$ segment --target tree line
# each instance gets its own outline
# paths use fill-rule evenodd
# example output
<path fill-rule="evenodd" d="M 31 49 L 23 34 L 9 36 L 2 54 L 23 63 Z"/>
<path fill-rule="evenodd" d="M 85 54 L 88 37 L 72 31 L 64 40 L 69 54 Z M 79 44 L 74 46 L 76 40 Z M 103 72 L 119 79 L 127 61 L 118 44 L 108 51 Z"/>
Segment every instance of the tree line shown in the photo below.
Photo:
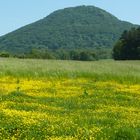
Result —
<path fill-rule="evenodd" d="M 107 59 L 111 58 L 111 49 L 101 48 L 91 49 L 93 50 L 87 49 L 70 49 L 72 50 L 66 49 L 59 49 L 55 50 L 45 49 L 46 48 L 40 49 L 34 48 L 29 51 L 29 52 L 21 54 L 11 54 L 5 51 L 4 52 L 0 52 L 0 57 L 9 57 L 24 58 L 28 58 L 45 59 L 51 59 L 68 60 L 75 60 L 86 61 L 90 61 L 102 59 Z"/>

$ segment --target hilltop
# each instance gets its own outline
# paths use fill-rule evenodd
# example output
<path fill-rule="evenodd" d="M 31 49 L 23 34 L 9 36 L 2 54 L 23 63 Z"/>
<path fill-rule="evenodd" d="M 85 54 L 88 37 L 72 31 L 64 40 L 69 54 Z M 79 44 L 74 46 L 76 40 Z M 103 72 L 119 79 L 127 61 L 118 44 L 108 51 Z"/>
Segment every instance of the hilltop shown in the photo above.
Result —
<path fill-rule="evenodd" d="M 0 37 L 0 51 L 2 52 L 4 51 L 16 55 L 21 55 L 37 53 L 37 50 L 43 50 L 47 51 L 48 58 L 51 58 L 66 59 L 70 57 L 70 51 L 82 52 L 86 50 L 87 51 L 93 51 L 95 56 L 98 51 L 98 56 L 101 50 L 101 57 L 103 53 L 110 53 L 114 44 L 119 38 L 122 32 L 131 28 L 136 25 L 120 20 L 111 14 L 99 8 L 92 6 L 77 6 L 79 7 L 74 7 L 58 10 L 52 13 L 46 17 L 34 23 L 30 24 L 10 33 Z"/>

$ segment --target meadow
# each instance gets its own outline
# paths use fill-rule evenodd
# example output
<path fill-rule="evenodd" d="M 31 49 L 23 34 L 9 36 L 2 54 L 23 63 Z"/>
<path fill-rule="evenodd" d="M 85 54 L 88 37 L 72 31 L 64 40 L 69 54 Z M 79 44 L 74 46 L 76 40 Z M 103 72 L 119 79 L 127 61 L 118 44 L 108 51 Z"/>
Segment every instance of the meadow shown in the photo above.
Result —
<path fill-rule="evenodd" d="M 49 60 L 23 59 L 7 58 L 0 58 L 0 140 L 64 140 L 136 140 L 140 140 L 140 61 L 122 61 L 104 60 L 87 62 L 75 61 Z"/>

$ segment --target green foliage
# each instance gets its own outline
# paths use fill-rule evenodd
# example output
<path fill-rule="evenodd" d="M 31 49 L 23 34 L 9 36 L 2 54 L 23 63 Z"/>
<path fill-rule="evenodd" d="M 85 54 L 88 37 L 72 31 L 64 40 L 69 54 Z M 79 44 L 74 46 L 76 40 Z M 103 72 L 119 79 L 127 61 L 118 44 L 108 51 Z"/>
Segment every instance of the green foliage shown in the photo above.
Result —
<path fill-rule="evenodd" d="M 129 31 L 124 31 L 120 39 L 115 45 L 113 49 L 113 55 L 114 59 L 119 60 L 138 60 L 136 59 L 140 60 L 140 27 L 138 28 L 133 28 Z"/>
<path fill-rule="evenodd" d="M 25 54 L 25 57 L 30 58 L 34 58 L 47 59 L 53 59 L 53 57 L 51 53 L 46 49 L 39 49 L 41 50 L 37 49 L 32 49 L 29 53 Z"/>
<path fill-rule="evenodd" d="M 7 52 L 2 52 L 1 54 L 0 52 L 0 57 L 10 57 L 10 54 Z"/>
<path fill-rule="evenodd" d="M 70 60 L 74 60 L 89 61 L 96 60 L 102 58 L 107 59 L 105 58 L 110 58 L 112 57 L 108 54 L 110 53 L 105 53 L 110 51 L 108 50 L 105 51 L 107 52 L 100 52 L 100 54 L 98 54 L 98 50 L 94 49 L 95 50 L 86 50 L 80 49 L 76 50 L 60 49 L 57 50 L 53 52 L 53 51 L 46 49 L 32 49 L 29 53 L 25 54 L 22 56 L 18 55 L 14 55 L 14 57 L 23 58 L 30 58 L 47 59 L 53 59 Z"/>
<path fill-rule="evenodd" d="M 0 50 L 4 50 L 9 52 L 14 55 L 22 58 L 27 57 L 36 58 L 40 58 L 44 57 L 47 58 L 51 58 L 62 59 L 68 59 L 79 60 L 79 53 L 77 57 L 76 51 L 74 54 L 69 54 L 69 50 L 80 50 L 80 52 L 84 50 L 85 54 L 81 54 L 81 59 L 83 59 L 83 55 L 87 55 L 84 60 L 90 60 L 95 58 L 86 54 L 86 49 L 94 53 L 95 48 L 103 48 L 109 55 L 105 56 L 101 49 L 98 50 L 98 58 L 107 58 L 112 53 L 107 49 L 109 48 L 111 49 L 114 43 L 120 36 L 123 30 L 129 29 L 135 25 L 118 20 L 117 18 L 103 10 L 92 6 L 78 6 L 80 7 L 68 8 L 56 11 L 51 14 L 43 19 L 38 21 L 34 23 L 21 28 L 0 38 Z M 38 50 L 46 50 L 50 53 L 42 56 Z M 60 54 L 60 50 L 63 52 Z M 30 56 L 26 55 L 29 54 Z"/>

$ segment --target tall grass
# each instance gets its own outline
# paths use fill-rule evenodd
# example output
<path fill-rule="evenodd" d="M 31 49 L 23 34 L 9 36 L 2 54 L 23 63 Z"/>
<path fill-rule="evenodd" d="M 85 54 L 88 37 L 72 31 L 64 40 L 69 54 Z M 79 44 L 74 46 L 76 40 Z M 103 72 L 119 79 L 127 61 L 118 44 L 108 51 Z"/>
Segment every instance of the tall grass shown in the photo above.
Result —
<path fill-rule="evenodd" d="M 121 82 L 130 82 L 139 83 L 140 79 L 140 61 L 116 61 L 110 60 L 94 61 L 88 62 L 72 61 L 52 60 L 40 60 L 24 59 L 26 60 L 20 59 L 6 59 L 0 58 L 0 76 L 28 77 L 37 78 L 45 77 L 49 77 L 62 78 L 60 77 L 75 78 L 80 77 L 95 78 L 99 80 L 117 80 Z"/>

